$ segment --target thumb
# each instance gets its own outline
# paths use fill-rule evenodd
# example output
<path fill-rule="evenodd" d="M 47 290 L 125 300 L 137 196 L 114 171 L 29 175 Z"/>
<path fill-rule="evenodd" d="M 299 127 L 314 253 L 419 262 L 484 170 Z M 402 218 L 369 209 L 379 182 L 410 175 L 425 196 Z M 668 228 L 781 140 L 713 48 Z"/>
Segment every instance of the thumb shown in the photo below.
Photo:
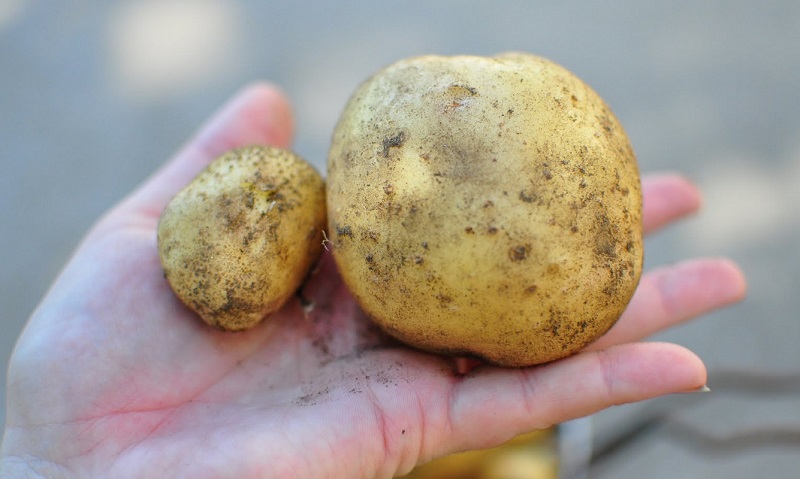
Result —
<path fill-rule="evenodd" d="M 157 218 L 170 199 L 215 158 L 230 149 L 253 144 L 261 144 L 287 148 L 291 142 L 293 123 L 290 105 L 284 95 L 276 87 L 263 83 L 256 83 L 244 88 L 225 104 L 172 159 L 159 169 L 119 207 L 127 213 L 134 213 Z"/>

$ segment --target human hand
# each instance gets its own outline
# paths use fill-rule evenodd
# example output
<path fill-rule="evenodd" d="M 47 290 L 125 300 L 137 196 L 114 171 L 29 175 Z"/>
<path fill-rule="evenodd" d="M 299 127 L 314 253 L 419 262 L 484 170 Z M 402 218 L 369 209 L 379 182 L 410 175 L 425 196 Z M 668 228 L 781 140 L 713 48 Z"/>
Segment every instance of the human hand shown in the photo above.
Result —
<path fill-rule="evenodd" d="M 14 351 L 9 368 L 7 421 L 0 456 L 0 469 L 10 477 L 339 478 L 387 478 L 407 472 L 415 465 L 452 452 L 494 446 L 518 434 L 593 413 L 610 406 L 698 388 L 706 382 L 705 366 L 692 352 L 672 344 L 637 342 L 646 336 L 742 298 L 745 281 L 736 266 L 725 260 L 697 259 L 646 273 L 626 312 L 613 329 L 582 353 L 547 365 L 517 370 L 480 366 L 463 375 L 456 372 L 452 359 L 405 348 L 378 332 L 363 315 L 341 282 L 328 252 L 300 294 L 311 306 L 297 298 L 249 332 L 227 333 L 208 328 L 176 299 L 164 278 L 156 250 L 156 225 L 165 203 L 215 156 L 234 147 L 256 143 L 289 146 L 292 127 L 290 109 L 284 98 L 270 86 L 256 85 L 241 92 L 169 163 L 96 224 L 32 316 Z M 652 231 L 697 209 L 700 200 L 694 187 L 675 175 L 649 177 L 643 181 L 645 230 Z"/>

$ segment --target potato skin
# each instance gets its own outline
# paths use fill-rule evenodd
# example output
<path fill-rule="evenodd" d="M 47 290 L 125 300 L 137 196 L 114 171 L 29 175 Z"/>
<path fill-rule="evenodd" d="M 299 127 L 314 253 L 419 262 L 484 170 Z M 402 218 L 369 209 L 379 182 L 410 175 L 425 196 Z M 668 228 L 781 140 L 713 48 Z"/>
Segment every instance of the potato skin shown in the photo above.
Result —
<path fill-rule="evenodd" d="M 607 331 L 621 315 L 639 282 L 643 258 L 640 179 L 635 157 L 624 130 L 601 98 L 571 72 L 543 58 L 516 53 L 489 58 L 424 56 L 400 61 L 376 74 L 358 89 L 348 103 L 334 133 L 328 161 L 328 216 L 334 256 L 343 278 L 363 308 L 384 330 L 402 341 L 429 351 L 476 356 L 502 366 L 525 366 L 551 361 L 575 353 Z"/>
<path fill-rule="evenodd" d="M 248 329 L 282 306 L 300 285 L 321 253 L 324 227 L 326 223 L 325 184 L 321 176 L 305 161 L 291 152 L 273 147 L 251 146 L 233 150 L 216 159 L 189 184 L 175 196 L 163 212 L 158 227 L 158 248 L 166 279 L 177 296 L 211 326 L 226 330 Z"/>

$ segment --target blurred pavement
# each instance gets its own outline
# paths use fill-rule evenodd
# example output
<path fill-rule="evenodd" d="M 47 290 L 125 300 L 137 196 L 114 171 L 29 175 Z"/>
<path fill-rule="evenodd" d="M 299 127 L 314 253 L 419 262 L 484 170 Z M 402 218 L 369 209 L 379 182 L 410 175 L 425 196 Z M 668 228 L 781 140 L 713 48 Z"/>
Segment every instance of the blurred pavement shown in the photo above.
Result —
<path fill-rule="evenodd" d="M 25 321 L 90 224 L 164 161 L 218 105 L 248 81 L 265 78 L 282 87 L 296 107 L 296 150 L 323 170 L 330 132 L 351 91 L 373 71 L 397 59 L 418 54 L 487 54 L 518 49 L 547 56 L 577 73 L 605 98 L 628 131 L 644 172 L 667 170 L 683 172 L 698 183 L 706 195 L 701 215 L 648 239 L 648 267 L 698 255 L 729 256 L 741 264 L 749 278 L 749 297 L 744 303 L 658 336 L 690 347 L 708 362 L 712 393 L 613 408 L 593 417 L 598 447 L 610 447 L 592 471 L 591 478 L 796 477 L 800 466 L 800 390 L 781 392 L 788 375 L 800 373 L 800 247 L 800 1 L 555 2 L 531 1 L 388 2 L 256 2 L 213 0 L 175 0 L 44 2 L 0 0 L 0 204 L 2 211 L 0 242 L 0 357 L 4 364 Z M 742 372 L 777 375 L 776 380 L 750 383 L 741 379 Z M 631 442 L 620 437 L 629 427 L 641 426 Z M 0 398 L 0 423 L 6 404 Z M 651 422 L 653 413 L 666 420 Z"/>

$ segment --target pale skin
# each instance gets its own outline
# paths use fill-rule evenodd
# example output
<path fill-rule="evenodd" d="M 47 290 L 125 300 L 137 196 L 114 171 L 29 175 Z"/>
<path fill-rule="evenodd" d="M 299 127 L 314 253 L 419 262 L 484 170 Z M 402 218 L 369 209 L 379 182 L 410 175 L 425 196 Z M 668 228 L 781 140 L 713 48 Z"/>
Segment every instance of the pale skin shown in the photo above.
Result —
<path fill-rule="evenodd" d="M 230 101 L 176 156 L 94 226 L 32 316 L 17 344 L 9 366 L 7 418 L 0 455 L 1 477 L 344 478 L 388 478 L 408 472 L 415 465 L 452 452 L 494 446 L 519 434 L 593 413 L 607 407 L 700 388 L 706 383 L 706 367 L 695 354 L 675 344 L 639 342 L 649 335 L 741 299 L 745 290 L 744 278 L 736 265 L 725 259 L 693 259 L 646 273 L 627 311 L 612 330 L 580 354 L 538 368 L 506 369 L 480 365 L 461 375 L 465 362 L 411 350 L 384 337 L 368 324 L 341 283 L 327 251 L 301 294 L 314 305 L 305 309 L 299 297 L 251 331 L 233 334 L 212 330 L 178 302 L 166 283 L 157 256 L 155 231 L 160 213 L 171 197 L 217 155 L 234 147 L 257 143 L 289 147 L 293 122 L 287 100 L 270 85 L 258 84 L 246 88 Z M 644 178 L 644 228 L 649 233 L 696 210 L 701 200 L 696 188 L 680 176 L 669 174 Z"/>

